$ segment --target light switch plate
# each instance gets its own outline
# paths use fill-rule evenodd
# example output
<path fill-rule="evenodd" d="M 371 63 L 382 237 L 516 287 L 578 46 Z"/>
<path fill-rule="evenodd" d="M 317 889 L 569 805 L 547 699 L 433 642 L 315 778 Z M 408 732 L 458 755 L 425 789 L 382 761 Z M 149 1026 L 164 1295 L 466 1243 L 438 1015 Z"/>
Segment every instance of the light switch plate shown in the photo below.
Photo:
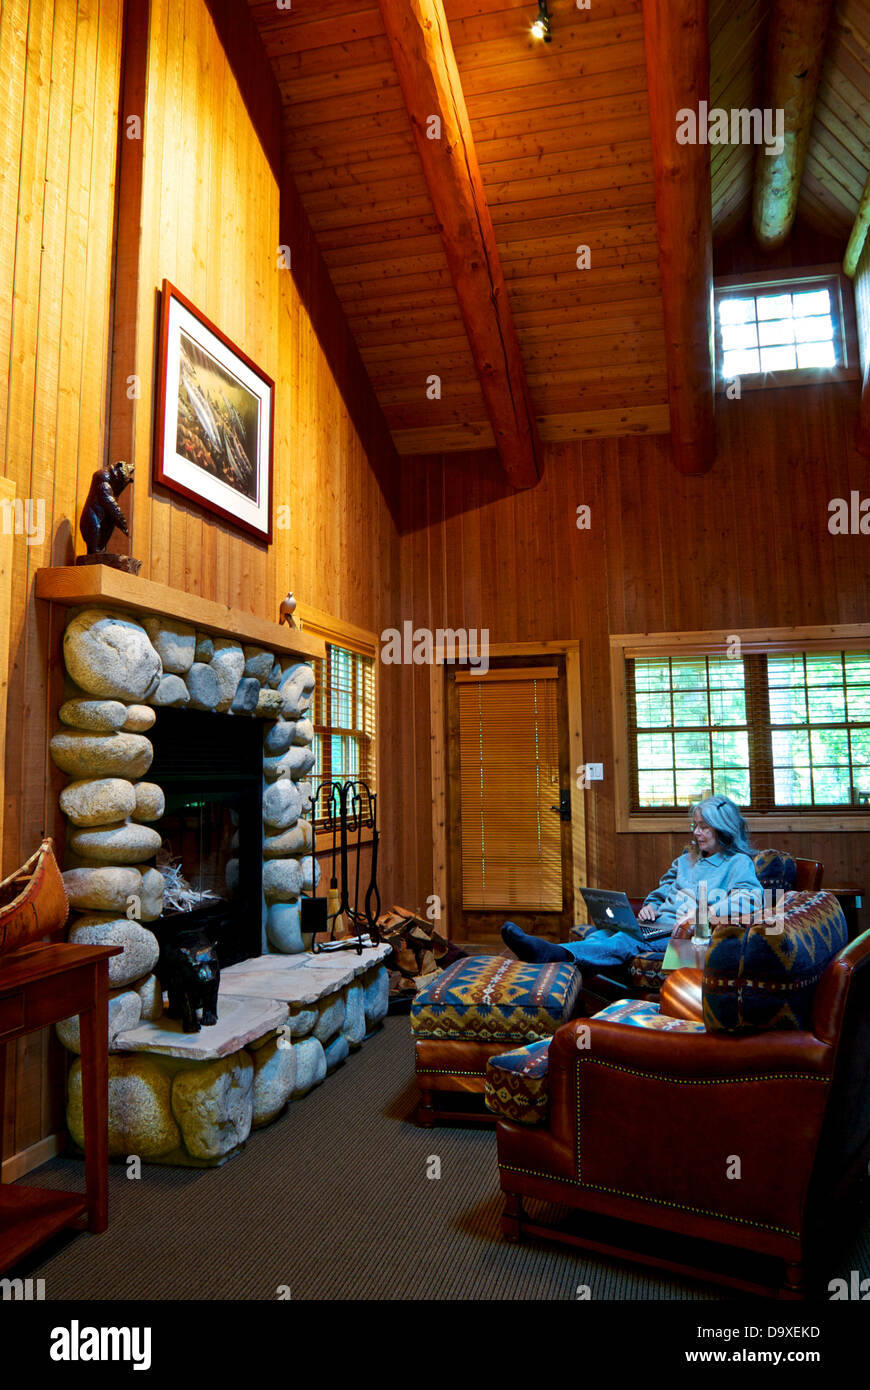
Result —
<path fill-rule="evenodd" d="M 586 778 L 587 782 L 598 780 L 603 780 L 603 763 L 586 763 Z"/>

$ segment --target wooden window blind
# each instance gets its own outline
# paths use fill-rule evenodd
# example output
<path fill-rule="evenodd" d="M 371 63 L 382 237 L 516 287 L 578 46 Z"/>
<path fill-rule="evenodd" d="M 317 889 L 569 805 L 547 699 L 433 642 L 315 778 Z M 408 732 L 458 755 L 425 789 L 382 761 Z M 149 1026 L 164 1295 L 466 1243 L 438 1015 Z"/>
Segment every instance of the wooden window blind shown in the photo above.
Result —
<path fill-rule="evenodd" d="M 737 658 L 714 655 L 632 657 L 626 659 L 629 782 L 631 811 L 670 814 L 711 794 L 726 794 L 749 812 L 766 813 L 806 809 L 823 812 L 870 807 L 870 654 L 853 650 L 753 653 Z"/>
<path fill-rule="evenodd" d="M 375 680 L 375 663 L 372 657 L 328 643 L 325 659 L 315 659 L 316 686 L 313 706 L 315 767 L 312 775 L 316 782 L 364 780 L 373 793 L 377 791 Z M 326 797 L 320 799 L 319 806 L 326 805 Z"/>
<path fill-rule="evenodd" d="M 481 676 L 457 672 L 459 715 L 461 884 L 464 909 L 516 909 L 561 911 L 563 905 L 561 829 L 560 817 L 551 808 L 559 803 L 558 668 L 539 667 L 526 670 L 502 669 Z"/>

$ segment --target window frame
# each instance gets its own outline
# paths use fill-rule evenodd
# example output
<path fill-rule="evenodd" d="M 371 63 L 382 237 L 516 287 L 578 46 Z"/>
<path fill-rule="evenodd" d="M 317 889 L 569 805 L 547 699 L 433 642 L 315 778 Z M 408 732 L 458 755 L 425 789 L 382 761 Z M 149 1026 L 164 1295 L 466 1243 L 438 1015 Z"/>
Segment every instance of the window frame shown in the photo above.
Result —
<path fill-rule="evenodd" d="M 686 812 L 665 813 L 631 810 L 629 766 L 628 698 L 625 686 L 625 657 L 651 657 L 726 656 L 736 636 L 740 638 L 742 655 L 842 650 L 870 650 L 870 624 L 858 624 L 702 632 L 675 632 L 611 635 L 611 692 L 616 832 L 621 833 L 669 833 L 688 829 Z M 820 812 L 816 806 L 797 811 L 748 812 L 749 821 L 756 836 L 767 830 L 778 831 L 870 832 L 870 815 L 846 809 Z"/>
<path fill-rule="evenodd" d="M 719 300 L 741 290 L 748 294 L 762 290 L 771 292 L 778 288 L 792 292 L 799 288 L 810 288 L 813 282 L 835 283 L 837 288 L 836 317 L 842 341 L 843 362 L 832 368 L 807 368 L 776 372 L 763 372 L 739 376 L 741 391 L 817 385 L 836 381 L 857 380 L 861 378 L 853 286 L 838 263 L 819 266 L 717 277 L 714 281 L 713 306 L 714 370 L 716 394 L 725 394 L 732 379 L 724 377 L 721 372 L 722 348 L 718 309 Z"/>
<path fill-rule="evenodd" d="M 375 774 L 375 785 L 370 790 L 378 797 L 381 760 L 380 721 L 381 695 L 381 664 L 378 658 L 378 637 L 374 632 L 361 628 L 306 605 L 299 603 L 295 615 L 304 631 L 322 639 L 326 645 L 340 648 L 371 660 L 373 664 L 374 711 L 374 731 L 373 735 Z M 373 842 L 372 830 L 363 828 L 361 842 L 364 846 Z M 319 815 L 313 818 L 314 829 L 319 832 L 325 823 L 324 817 Z M 315 778 L 313 768 L 310 777 L 314 788 L 323 778 Z M 314 720 L 312 710 L 312 723 L 317 734 L 323 731 Z M 312 660 L 316 672 L 316 660 L 322 661 L 325 667 L 326 655 Z M 328 692 L 324 690 L 324 700 Z"/>

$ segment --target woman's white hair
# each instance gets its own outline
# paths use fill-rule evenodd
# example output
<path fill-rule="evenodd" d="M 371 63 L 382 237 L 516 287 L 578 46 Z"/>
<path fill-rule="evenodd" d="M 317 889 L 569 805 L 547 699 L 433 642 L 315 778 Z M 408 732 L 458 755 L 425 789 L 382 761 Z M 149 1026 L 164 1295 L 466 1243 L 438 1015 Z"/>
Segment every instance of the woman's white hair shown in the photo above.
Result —
<path fill-rule="evenodd" d="M 695 811 L 699 812 L 705 824 L 716 834 L 721 851 L 728 856 L 739 852 L 752 856 L 755 851 L 749 837 L 748 827 L 737 805 L 727 797 L 720 795 L 704 798 L 691 807 L 691 815 L 693 819 Z M 692 845 L 697 855 L 697 847 L 692 840 Z"/>

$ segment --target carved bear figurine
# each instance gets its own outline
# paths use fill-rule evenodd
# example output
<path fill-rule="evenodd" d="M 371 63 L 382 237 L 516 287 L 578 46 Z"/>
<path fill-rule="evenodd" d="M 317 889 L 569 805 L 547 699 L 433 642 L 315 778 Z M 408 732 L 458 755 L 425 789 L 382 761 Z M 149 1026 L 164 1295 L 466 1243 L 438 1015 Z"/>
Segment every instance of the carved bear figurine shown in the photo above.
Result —
<path fill-rule="evenodd" d="M 134 464 L 121 460 L 108 467 L 97 470 L 93 475 L 89 491 L 80 520 L 80 530 L 89 555 L 105 551 L 114 529 L 118 527 L 128 536 L 129 532 L 127 521 L 116 500 L 132 480 L 134 473 Z"/>
<path fill-rule="evenodd" d="M 217 1022 L 217 1004 L 220 975 L 220 967 L 215 947 L 205 932 L 199 928 L 193 927 L 176 931 L 173 936 L 162 943 L 157 972 L 161 984 L 168 992 L 167 1016 L 181 1019 L 183 1032 L 197 1032 L 201 1026 L 197 1016 L 197 1008 L 202 1007 L 202 1026 L 211 1026 Z"/>

